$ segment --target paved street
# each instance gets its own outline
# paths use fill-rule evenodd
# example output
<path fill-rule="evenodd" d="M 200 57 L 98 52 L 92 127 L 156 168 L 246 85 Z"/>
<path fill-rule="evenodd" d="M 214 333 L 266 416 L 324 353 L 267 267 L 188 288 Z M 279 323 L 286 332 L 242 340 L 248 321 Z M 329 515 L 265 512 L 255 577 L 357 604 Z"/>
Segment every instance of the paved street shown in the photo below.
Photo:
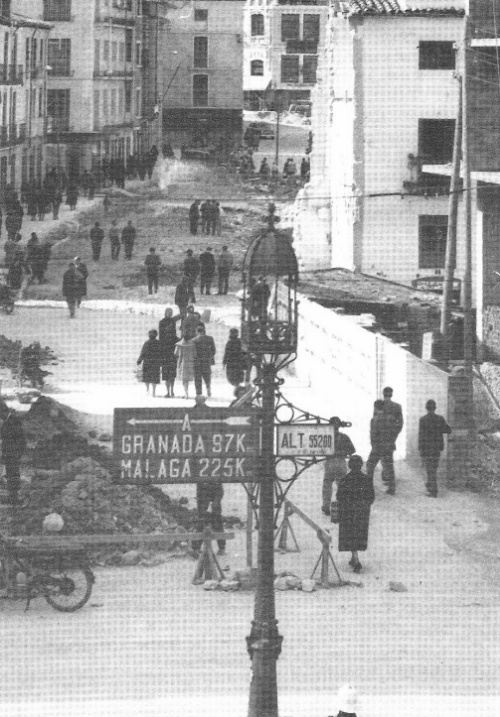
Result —
<path fill-rule="evenodd" d="M 336 548 L 337 529 L 320 513 L 321 466 L 306 472 L 289 493 L 292 501 L 333 534 L 333 556 L 344 578 L 361 585 L 308 593 L 277 593 L 278 626 L 285 639 L 278 669 L 283 716 L 330 715 L 337 687 L 347 680 L 355 683 L 363 696 L 363 717 L 419 716 L 438 705 L 441 717 L 495 713 L 491 696 L 500 689 L 500 641 L 498 523 L 496 507 L 474 495 L 444 491 L 436 502 L 425 497 L 420 476 L 399 465 L 399 489 L 394 499 L 384 494 L 377 478 L 368 552 L 362 558 L 365 570 L 355 577 Z M 154 568 L 99 569 L 91 603 L 75 615 L 60 615 L 38 600 L 25 615 L 22 603 L 2 602 L 4 658 L 0 667 L 2 714 L 21 717 L 50 714 L 40 702 L 50 703 L 51 715 L 156 715 L 160 709 L 172 715 L 219 714 L 245 715 L 250 669 L 244 638 L 249 632 L 254 596 L 249 593 L 208 593 L 191 583 L 195 562 L 183 557 Z M 68 319 L 66 309 L 19 309 L 2 321 L 2 334 L 49 344 L 64 361 L 55 370 L 47 394 L 85 415 L 82 424 L 110 429 L 112 408 L 119 405 L 188 405 L 184 400 L 149 399 L 133 375 L 135 360 L 152 318 L 127 313 L 81 310 L 75 322 Z M 277 570 L 289 569 L 301 577 L 309 577 L 321 549 L 314 532 L 294 517 L 293 526 L 302 552 L 277 555 Z M 307 410 L 324 412 L 321 399 L 289 378 L 283 388 L 289 398 Z M 219 362 L 229 325 L 238 325 L 234 299 L 221 313 L 228 323 L 210 322 L 208 331 L 216 337 Z M 246 497 L 240 486 L 233 485 L 226 488 L 223 512 L 246 517 Z M 246 564 L 244 531 L 238 531 L 222 566 L 240 570 Z M 217 362 L 212 405 L 227 404 L 232 396 Z M 194 497 L 193 486 L 169 486 L 170 495 Z M 366 433 L 366 426 L 354 425 L 351 434 L 356 444 Z M 403 582 L 409 592 L 389 592 L 388 581 Z M 342 416 L 349 407 L 342 402 L 334 411 Z M 92 700 L 93 708 L 83 706 L 78 700 Z M 118 710 L 114 700 L 125 700 Z"/>

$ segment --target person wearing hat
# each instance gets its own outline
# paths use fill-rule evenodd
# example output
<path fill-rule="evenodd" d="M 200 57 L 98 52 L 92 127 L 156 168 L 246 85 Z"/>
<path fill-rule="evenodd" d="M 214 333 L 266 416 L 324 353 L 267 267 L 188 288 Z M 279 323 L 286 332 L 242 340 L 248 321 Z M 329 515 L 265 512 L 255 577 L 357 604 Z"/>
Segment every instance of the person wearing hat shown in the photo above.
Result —
<path fill-rule="evenodd" d="M 120 235 L 119 230 L 117 226 L 117 220 L 112 220 L 108 235 L 110 241 L 111 249 L 111 260 L 118 260 L 120 252 L 121 245 L 120 240 Z"/>
<path fill-rule="evenodd" d="M 426 487 L 428 497 L 437 497 L 438 493 L 437 480 L 437 472 L 441 453 L 444 448 L 443 434 L 450 434 L 452 429 L 449 426 L 443 416 L 436 414 L 436 403 L 433 399 L 429 399 L 426 403 L 427 414 L 420 418 L 419 425 L 418 444 L 420 453 L 427 477 Z"/>
<path fill-rule="evenodd" d="M 146 384 L 146 388 L 148 393 L 151 385 L 152 391 L 152 396 L 155 397 L 156 393 L 156 387 L 160 382 L 160 371 L 162 362 L 161 349 L 160 344 L 157 338 L 158 334 L 157 329 L 153 329 L 148 332 L 148 340 L 144 343 L 139 357 L 137 361 L 137 365 L 143 364 L 143 370 L 142 381 Z"/>
<path fill-rule="evenodd" d="M 324 476 L 322 488 L 322 512 L 326 515 L 330 515 L 330 507 L 332 499 L 332 495 L 333 483 L 338 484 L 342 478 L 346 475 L 346 459 L 355 453 L 355 448 L 351 440 L 348 435 L 338 430 L 337 417 L 332 417 L 329 422 L 335 426 L 335 451 L 333 455 L 326 457 L 324 464 Z"/>
<path fill-rule="evenodd" d="M 348 461 L 349 472 L 339 482 L 336 498 L 338 504 L 339 526 L 339 552 L 351 551 L 351 558 L 349 564 L 357 574 L 363 568 L 358 557 L 358 552 L 367 550 L 370 512 L 370 508 L 375 498 L 372 480 L 362 471 L 363 461 L 359 455 L 353 454 Z"/>
<path fill-rule="evenodd" d="M 205 251 L 199 255 L 200 275 L 200 293 L 203 294 L 204 290 L 207 295 L 210 295 L 210 291 L 213 278 L 215 271 L 215 259 L 211 247 L 207 247 Z"/>
<path fill-rule="evenodd" d="M 148 291 L 148 294 L 151 295 L 158 292 L 159 278 L 159 273 L 161 264 L 161 260 L 154 247 L 151 247 L 144 263 L 146 267 Z"/>

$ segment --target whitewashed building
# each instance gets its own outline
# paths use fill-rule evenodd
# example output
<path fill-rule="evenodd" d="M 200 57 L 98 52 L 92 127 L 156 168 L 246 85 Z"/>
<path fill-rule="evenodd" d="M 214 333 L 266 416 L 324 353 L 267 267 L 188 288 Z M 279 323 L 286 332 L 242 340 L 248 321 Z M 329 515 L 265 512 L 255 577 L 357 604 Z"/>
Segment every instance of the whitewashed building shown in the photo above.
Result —
<path fill-rule="evenodd" d="M 415 2 L 410 6 L 396 0 L 350 0 L 336 3 L 331 7 L 327 30 L 326 50 L 320 58 L 319 80 L 313 96 L 313 146 L 310 182 L 298 196 L 295 232 L 295 245 L 303 268 L 313 269 L 343 267 L 407 283 L 419 278 L 440 275 L 444 269 L 448 207 L 449 173 L 458 103 L 459 84 L 456 78 L 463 62 L 464 5 L 462 0 L 450 4 L 437 0 Z M 463 276 L 462 242 L 459 230 L 456 277 Z M 427 165 L 443 166 L 443 175 L 426 172 Z"/>

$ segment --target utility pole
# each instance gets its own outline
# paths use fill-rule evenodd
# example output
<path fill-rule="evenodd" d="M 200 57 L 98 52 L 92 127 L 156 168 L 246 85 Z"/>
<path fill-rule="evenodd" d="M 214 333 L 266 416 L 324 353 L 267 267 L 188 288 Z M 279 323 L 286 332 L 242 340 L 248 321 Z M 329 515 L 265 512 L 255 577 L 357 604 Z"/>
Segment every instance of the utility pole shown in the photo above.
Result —
<path fill-rule="evenodd" d="M 463 103 L 463 127 L 462 132 L 463 136 L 462 145 L 464 193 L 465 248 L 464 276 L 463 289 L 464 329 L 464 358 L 466 374 L 472 378 L 473 348 L 473 342 L 474 328 L 472 318 L 472 227 L 471 204 L 471 181 L 469 159 L 468 134 L 468 74 L 467 70 L 468 60 L 468 54 L 470 50 L 470 29 L 469 16 L 467 13 L 464 20 L 465 24 L 464 41 L 464 65 L 462 99 Z"/>
<path fill-rule="evenodd" d="M 462 78 L 459 76 L 459 97 L 454 139 L 452 175 L 450 185 L 447 238 L 446 248 L 445 271 L 441 317 L 440 332 L 445 341 L 447 358 L 449 358 L 449 350 L 448 341 L 454 278 L 454 272 L 456 265 L 457 223 L 459 196 L 460 170 L 461 158 L 463 101 L 462 96 Z"/>

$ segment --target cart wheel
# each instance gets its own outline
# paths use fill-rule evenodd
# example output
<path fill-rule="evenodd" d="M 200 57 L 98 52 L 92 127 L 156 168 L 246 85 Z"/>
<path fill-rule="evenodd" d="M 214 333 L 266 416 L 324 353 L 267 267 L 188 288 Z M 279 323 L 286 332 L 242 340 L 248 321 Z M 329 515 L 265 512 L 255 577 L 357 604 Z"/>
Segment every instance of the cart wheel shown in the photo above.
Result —
<path fill-rule="evenodd" d="M 56 610 L 64 612 L 73 612 L 83 607 L 90 597 L 94 580 L 94 576 L 90 568 L 81 566 L 76 566 L 71 568 L 59 570 L 52 569 L 45 582 L 45 598 L 50 605 Z"/>

